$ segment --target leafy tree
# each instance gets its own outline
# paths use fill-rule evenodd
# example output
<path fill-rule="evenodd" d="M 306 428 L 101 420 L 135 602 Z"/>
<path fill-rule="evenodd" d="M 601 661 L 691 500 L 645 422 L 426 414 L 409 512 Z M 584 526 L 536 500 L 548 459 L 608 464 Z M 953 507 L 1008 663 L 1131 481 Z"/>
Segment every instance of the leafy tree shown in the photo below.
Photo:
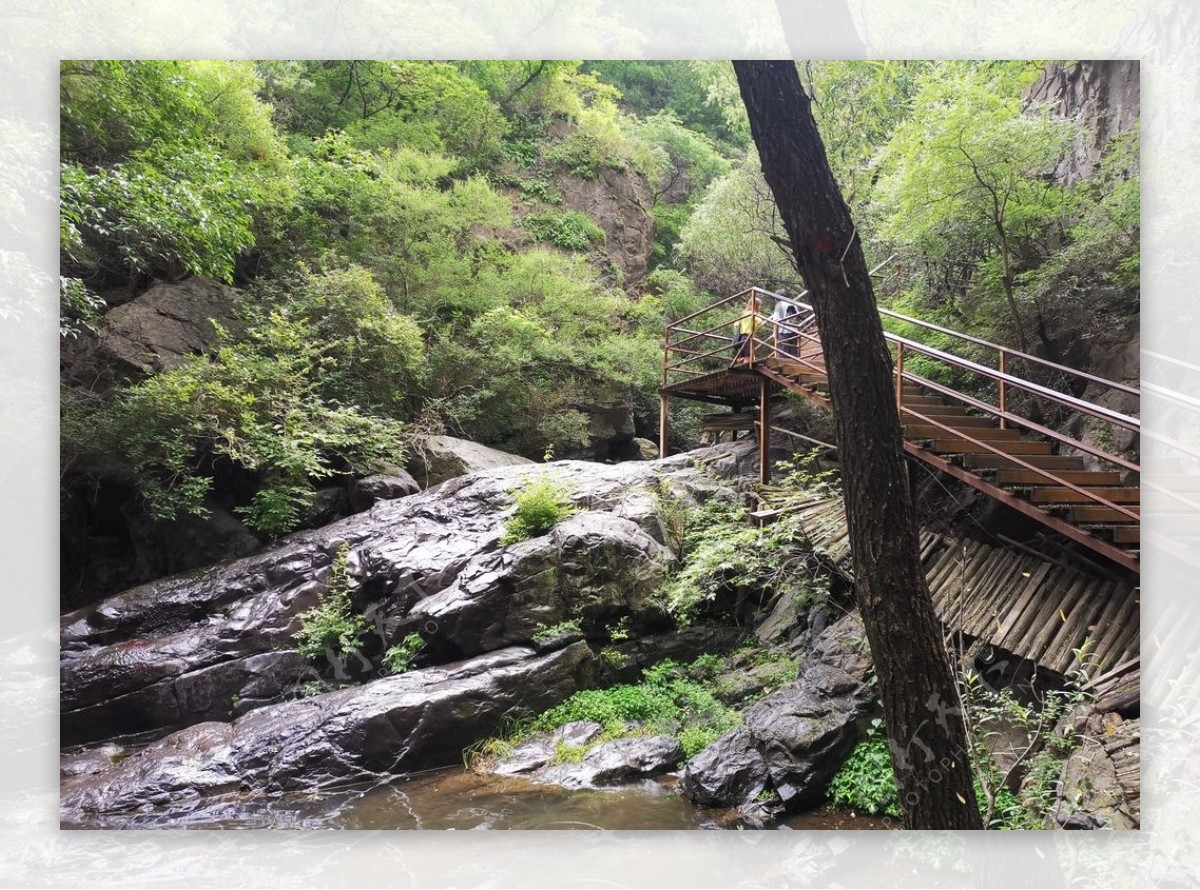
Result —
<path fill-rule="evenodd" d="M 275 63 L 260 63 L 266 95 L 278 110 L 281 124 L 293 133 L 318 139 L 330 131 L 345 131 L 355 146 L 366 149 L 387 149 L 401 144 L 433 152 L 447 152 L 461 159 L 467 172 L 488 166 L 500 157 L 500 141 L 508 127 L 504 118 L 482 88 L 453 64 L 438 62 L 345 60 Z"/>
<path fill-rule="evenodd" d="M 1074 125 L 1039 108 L 1022 109 L 1015 88 L 1037 69 L 1000 70 L 956 65 L 938 68 L 924 75 L 911 117 L 897 128 L 884 153 L 885 178 L 879 189 L 889 211 L 881 228 L 882 236 L 917 249 L 932 262 L 978 263 L 991 280 L 998 283 L 1019 348 L 1030 352 L 1026 316 L 1018 301 L 1017 274 L 1034 262 L 1039 240 L 1063 217 L 1069 206 L 1063 190 L 1051 176 L 1076 132 Z"/>
<path fill-rule="evenodd" d="M 238 341 L 221 332 L 222 344 L 213 356 L 195 356 L 176 368 L 119 390 L 85 417 L 69 417 L 64 426 L 65 455 L 117 454 L 129 463 L 151 515 L 167 520 L 185 512 L 203 516 L 205 497 L 213 490 L 215 467 L 224 460 L 251 473 L 259 482 L 250 502 L 237 509 L 252 528 L 272 536 L 292 530 L 306 518 L 316 483 L 344 471 L 367 472 L 376 460 L 401 461 L 406 441 L 402 424 L 382 413 L 404 399 L 406 381 L 417 379 L 421 364 L 421 340 L 415 322 L 395 312 L 363 270 L 350 269 L 311 276 L 293 299 L 278 299 L 279 306 L 249 306 L 248 334 Z"/>
<path fill-rule="evenodd" d="M 708 85 L 711 76 L 705 77 L 714 66 L 728 67 L 728 63 L 673 60 L 605 60 L 585 62 L 583 70 L 593 72 L 620 90 L 622 106 L 636 116 L 647 119 L 662 114 L 675 120 L 688 131 L 730 151 L 736 151 L 745 147 L 748 134 L 744 130 L 733 127 L 723 108 L 711 100 Z"/>
<path fill-rule="evenodd" d="M 681 261 L 700 287 L 718 294 L 732 294 L 752 283 L 770 287 L 794 283 L 796 276 L 780 219 L 756 159 L 748 158 L 730 172 L 713 183 L 682 230 L 680 237 Z"/>
<path fill-rule="evenodd" d="M 889 358 L 859 237 L 831 170 L 794 65 L 789 62 L 734 62 L 765 176 L 772 190 L 817 315 L 833 401 L 839 406 L 836 416 L 848 524 L 859 605 L 878 674 L 906 828 L 982 828 L 970 781 L 969 751 L 964 726 L 953 710 L 957 693 L 921 563 L 914 508 L 906 480 Z M 919 741 L 925 763 L 944 766 L 939 783 L 903 755 Z M 952 710 L 937 723 L 930 719 L 930 703 Z"/>

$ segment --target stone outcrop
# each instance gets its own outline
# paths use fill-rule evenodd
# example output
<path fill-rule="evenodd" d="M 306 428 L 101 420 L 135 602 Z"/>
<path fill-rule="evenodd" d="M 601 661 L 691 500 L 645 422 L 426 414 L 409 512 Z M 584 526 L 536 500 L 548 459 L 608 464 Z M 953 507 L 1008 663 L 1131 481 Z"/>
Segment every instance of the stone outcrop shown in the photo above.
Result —
<path fill-rule="evenodd" d="M 532 464 L 531 460 L 470 441 L 448 436 L 431 436 L 426 439 L 410 458 L 408 470 L 419 484 L 428 489 L 450 479 L 476 472 L 523 464 Z"/>
<path fill-rule="evenodd" d="M 156 284 L 131 301 L 115 307 L 105 313 L 96 335 L 64 347 L 67 375 L 87 382 L 156 373 L 178 367 L 187 356 L 211 351 L 217 341 L 217 323 L 231 333 L 237 333 L 242 325 L 234 314 L 240 298 L 239 290 L 199 276 L 178 281 Z"/>
<path fill-rule="evenodd" d="M 107 767 L 82 768 L 64 782 L 60 805 L 64 818 L 77 819 L 88 813 L 110 813 L 158 807 L 183 807 L 199 798 L 218 794 L 317 789 L 334 782 L 381 778 L 460 762 L 462 749 L 496 731 L 507 717 L 551 707 L 575 692 L 592 656 L 588 646 L 581 642 L 543 656 L 523 648 L 505 649 L 465 662 L 383 678 L 367 684 L 261 708 L 232 722 L 202 722 L 162 739 Z"/>
<path fill-rule="evenodd" d="M 388 472 L 369 475 L 352 481 L 347 490 L 350 510 L 355 513 L 365 511 L 379 501 L 396 499 L 417 493 L 421 489 L 416 480 L 407 472 L 398 468 L 390 468 Z"/>
<path fill-rule="evenodd" d="M 577 721 L 522 743 L 509 755 L 491 767 L 490 771 L 501 776 L 521 776 L 536 782 L 554 784 L 573 789 L 600 787 L 651 778 L 674 770 L 683 759 L 684 753 L 678 739 L 670 736 L 633 736 L 596 744 L 572 762 L 562 754 L 583 747 L 595 741 L 604 732 L 600 724 L 587 721 Z"/>
<path fill-rule="evenodd" d="M 760 699 L 745 712 L 743 723 L 688 761 L 681 783 L 684 791 L 698 804 L 720 807 L 751 806 L 762 791 L 774 790 L 787 809 L 794 810 L 820 801 L 828 781 L 840 767 L 858 739 L 858 722 L 867 712 L 875 695 L 866 681 L 871 662 L 864 631 L 857 615 L 849 615 L 827 628 L 818 638 L 799 679 Z"/>
<path fill-rule="evenodd" d="M 653 201 L 649 185 L 641 175 L 631 170 L 602 167 L 592 179 L 570 176 L 557 177 L 553 183 L 563 193 L 562 206 L 584 213 L 605 231 L 604 251 L 610 264 L 619 270 L 624 288 L 633 291 L 639 288 L 647 272 L 654 244 L 655 222 L 649 211 Z"/>
<path fill-rule="evenodd" d="M 1085 713 L 1078 718 L 1079 745 L 1068 757 L 1061 774 L 1058 798 L 1050 817 L 1058 827 L 1066 829 L 1135 829 L 1140 827 L 1140 719 L 1126 720 L 1114 713 Z"/>
<path fill-rule="evenodd" d="M 249 557 L 134 588 L 62 617 L 62 736 L 66 744 L 100 740 L 124 733 L 168 730 L 203 721 L 224 720 L 284 697 L 319 676 L 362 679 L 379 673 L 382 651 L 413 631 L 426 640 L 422 665 L 453 661 L 516 644 L 532 644 L 538 631 L 569 618 L 578 619 L 589 639 L 607 643 L 605 623 L 627 619 L 632 640 L 669 631 L 671 625 L 653 595 L 677 549 L 659 492 L 665 485 L 685 500 L 706 497 L 724 484 L 695 469 L 695 459 L 723 459 L 738 448 L 727 446 L 659 461 L 603 465 L 579 462 L 509 466 L 464 476 L 415 495 L 378 502 L 367 511 L 316 530 L 296 533 Z M 313 667 L 293 650 L 300 614 L 318 603 L 331 581 L 333 556 L 344 546 L 348 552 L 346 573 L 356 609 L 368 617 L 373 630 L 364 637 L 361 659 Z M 530 478 L 551 473 L 568 490 L 579 511 L 548 534 L 507 548 L 499 544 L 517 488 Z M 641 661 L 654 656 L 631 647 Z"/>
<path fill-rule="evenodd" d="M 1094 173 L 1108 144 L 1114 136 L 1135 126 L 1140 117 L 1140 66 L 1138 60 L 1084 60 L 1065 68 L 1051 64 L 1028 92 L 1026 97 L 1032 102 L 1049 102 L 1061 116 L 1081 119 L 1087 126 L 1087 134 L 1061 164 L 1056 176 L 1067 185 Z"/>

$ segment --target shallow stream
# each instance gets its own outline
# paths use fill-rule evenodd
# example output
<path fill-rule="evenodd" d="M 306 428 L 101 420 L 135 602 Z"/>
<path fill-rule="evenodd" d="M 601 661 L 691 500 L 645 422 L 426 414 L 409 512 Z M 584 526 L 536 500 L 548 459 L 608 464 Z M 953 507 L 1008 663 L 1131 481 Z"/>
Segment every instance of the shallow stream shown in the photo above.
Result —
<path fill-rule="evenodd" d="M 178 804 L 150 814 L 107 815 L 83 820 L 64 818 L 63 828 L 190 828 L 397 829 L 531 829 L 554 830 L 591 829 L 720 829 L 736 822 L 736 813 L 699 809 L 674 790 L 674 780 L 668 778 L 607 790 L 570 790 L 525 780 L 487 776 L 460 769 L 448 769 L 375 785 L 312 793 L 302 792 L 271 796 L 228 796 Z M 884 820 L 861 817 L 826 808 L 787 818 L 780 827 L 798 830 L 887 828 Z"/>

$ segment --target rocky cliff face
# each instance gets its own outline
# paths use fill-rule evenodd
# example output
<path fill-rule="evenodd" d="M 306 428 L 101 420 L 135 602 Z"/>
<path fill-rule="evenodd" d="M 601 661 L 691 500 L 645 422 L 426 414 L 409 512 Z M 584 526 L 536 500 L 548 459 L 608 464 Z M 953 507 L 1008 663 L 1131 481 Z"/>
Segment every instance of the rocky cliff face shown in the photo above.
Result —
<path fill-rule="evenodd" d="M 1112 137 L 1137 125 L 1140 113 L 1140 63 L 1136 60 L 1098 60 L 1079 62 L 1067 68 L 1054 65 L 1048 66 L 1042 77 L 1030 88 L 1027 97 L 1030 102 L 1050 102 L 1063 117 L 1077 118 L 1085 122 L 1087 135 L 1075 147 L 1075 151 L 1058 167 L 1057 178 L 1068 184 L 1090 176 L 1098 167 L 1102 156 Z"/>
<path fill-rule="evenodd" d="M 603 167 L 594 178 L 564 177 L 555 183 L 562 189 L 564 206 L 583 212 L 604 229 L 606 238 L 604 249 L 611 264 L 620 271 L 622 286 L 632 291 L 639 288 L 647 272 L 655 235 L 655 223 L 649 212 L 652 202 L 650 187 L 643 176 L 634 171 Z"/>

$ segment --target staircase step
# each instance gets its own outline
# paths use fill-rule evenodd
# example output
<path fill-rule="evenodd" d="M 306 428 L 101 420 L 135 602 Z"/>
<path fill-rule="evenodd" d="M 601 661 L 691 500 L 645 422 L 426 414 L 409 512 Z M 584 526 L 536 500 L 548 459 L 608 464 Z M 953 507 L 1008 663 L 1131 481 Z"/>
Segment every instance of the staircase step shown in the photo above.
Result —
<path fill-rule="evenodd" d="M 997 427 L 996 419 L 992 418 L 966 414 L 961 410 L 927 408 L 920 406 L 910 406 L 906 401 L 905 408 L 911 408 L 915 413 L 934 419 L 941 423 L 958 428 L 970 428 Z M 905 422 L 923 423 L 922 419 L 906 412 L 901 415 Z"/>
<path fill-rule="evenodd" d="M 1114 543 L 1123 544 L 1140 544 L 1140 526 L 1127 526 L 1112 529 Z"/>
<path fill-rule="evenodd" d="M 1083 493 L 1061 486 L 1037 487 L 1032 493 L 1031 499 L 1033 503 L 1042 504 L 1095 504 L 1094 499 Z M 1096 488 L 1091 490 L 1097 495 L 1115 504 L 1139 504 L 1141 491 L 1137 488 Z"/>
<path fill-rule="evenodd" d="M 1077 456 L 1047 455 L 1021 455 L 1022 461 L 1036 467 L 1053 471 L 1064 470 L 1082 470 L 1084 466 L 1083 459 Z M 963 466 L 969 469 L 1023 469 L 1003 455 L 987 454 L 964 454 L 962 460 Z"/>
<path fill-rule="evenodd" d="M 1071 521 L 1076 524 L 1109 525 L 1137 525 L 1140 521 L 1110 508 L 1097 506 L 1076 506 L 1071 509 Z"/>
<path fill-rule="evenodd" d="M 991 427 L 962 428 L 964 435 L 984 441 L 1020 440 L 1020 433 L 1016 430 Z M 903 427 L 906 436 L 913 439 L 946 438 L 952 436 L 947 431 L 937 426 L 915 422 L 904 422 Z M 947 427 L 958 428 L 955 422 L 948 420 L 944 422 Z"/>
<path fill-rule="evenodd" d="M 1072 491 L 1072 489 L 1060 486 L 1047 486 L 1043 488 L 1034 488 L 1031 500 L 1036 504 L 1095 504 L 1096 500 L 1087 497 L 1087 494 Z M 1112 504 L 1141 504 L 1141 488 L 1093 488 L 1092 492 Z"/>
<path fill-rule="evenodd" d="M 1013 440 L 997 441 L 990 443 L 995 449 L 1008 454 L 1021 455 L 1050 455 L 1052 449 L 1050 443 L 1022 440 Z M 932 450 L 937 453 L 944 454 L 994 454 L 991 450 L 981 444 L 977 445 L 960 438 L 939 438 L 932 441 Z"/>
<path fill-rule="evenodd" d="M 1083 486 L 1095 487 L 1104 486 L 1118 486 L 1121 480 L 1118 472 L 1075 470 L 1059 470 L 1052 472 L 1059 480 Z M 1032 486 L 1055 485 L 1054 481 L 1031 470 L 1019 469 L 1000 469 L 995 480 L 999 485 Z"/>

